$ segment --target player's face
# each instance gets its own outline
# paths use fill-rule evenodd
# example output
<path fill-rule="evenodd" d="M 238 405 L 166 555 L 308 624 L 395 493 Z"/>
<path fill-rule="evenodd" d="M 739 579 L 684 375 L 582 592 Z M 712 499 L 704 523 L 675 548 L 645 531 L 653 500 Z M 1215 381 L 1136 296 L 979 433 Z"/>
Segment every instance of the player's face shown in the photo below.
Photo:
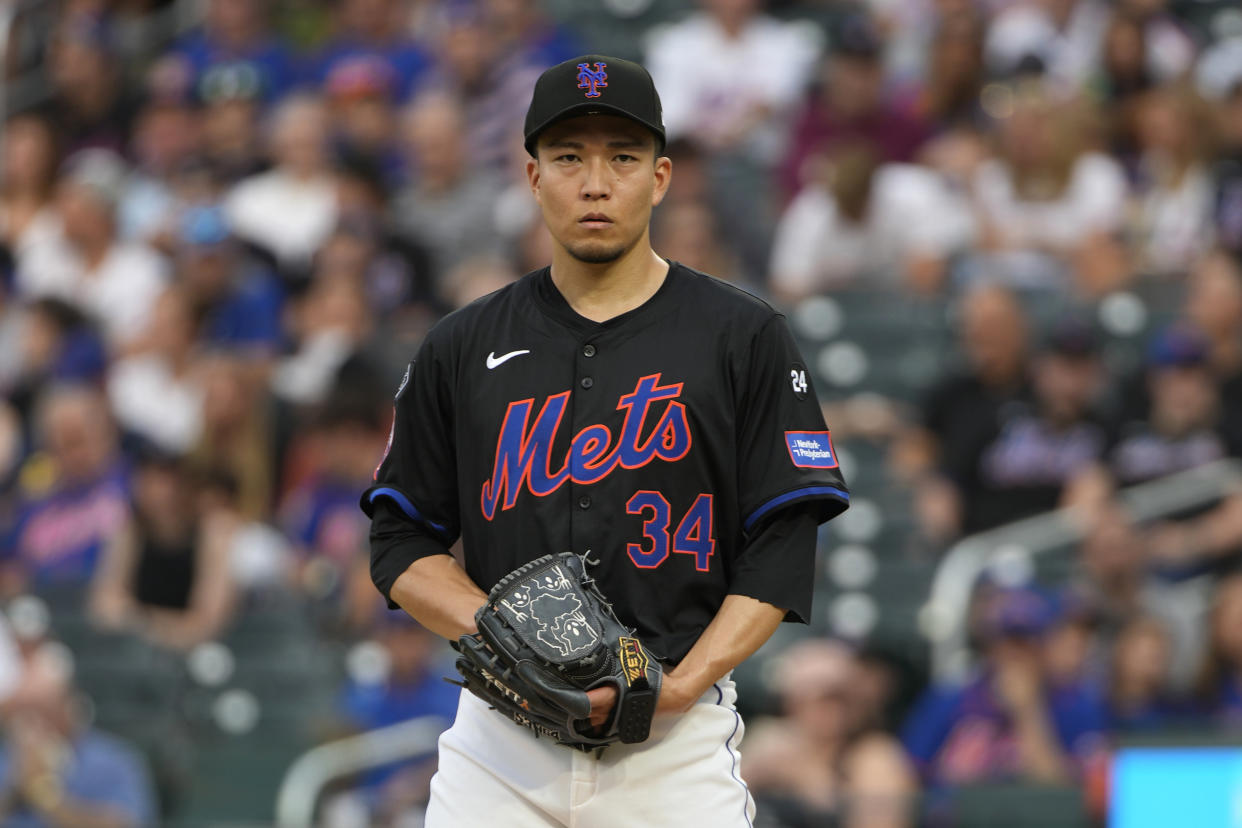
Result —
<path fill-rule="evenodd" d="M 527 163 L 529 182 L 554 241 L 574 258 L 585 263 L 600 264 L 616 261 L 646 238 L 652 209 L 663 199 L 671 177 L 671 163 L 667 157 L 655 157 L 655 139 L 651 132 L 625 117 L 590 115 L 567 120 L 548 129 L 538 140 L 537 158 Z"/>

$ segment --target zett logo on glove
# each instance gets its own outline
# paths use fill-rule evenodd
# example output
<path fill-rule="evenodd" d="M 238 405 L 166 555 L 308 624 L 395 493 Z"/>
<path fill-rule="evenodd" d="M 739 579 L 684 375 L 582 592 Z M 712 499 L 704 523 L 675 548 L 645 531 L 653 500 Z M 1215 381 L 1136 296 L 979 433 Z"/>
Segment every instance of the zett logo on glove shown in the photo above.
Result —
<path fill-rule="evenodd" d="M 628 685 L 632 687 L 636 681 L 641 679 L 645 687 L 649 661 L 647 655 L 638 639 L 626 637 L 619 637 L 619 653 L 625 678 Z"/>

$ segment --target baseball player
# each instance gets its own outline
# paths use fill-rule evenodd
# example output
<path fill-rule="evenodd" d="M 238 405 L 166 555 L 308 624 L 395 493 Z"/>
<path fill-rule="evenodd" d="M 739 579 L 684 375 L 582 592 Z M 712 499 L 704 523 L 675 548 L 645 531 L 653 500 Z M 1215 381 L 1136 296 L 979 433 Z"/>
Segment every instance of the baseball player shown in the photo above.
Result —
<path fill-rule="evenodd" d="M 472 633 L 490 587 L 512 570 L 551 551 L 584 554 L 599 588 L 665 670 L 648 739 L 584 753 L 541 738 L 463 692 L 455 724 L 441 737 L 427 826 L 515 826 L 750 825 L 755 806 L 738 774 L 738 745 L 743 731 L 729 674 L 786 620 L 806 621 L 810 611 L 817 525 L 846 509 L 848 496 L 811 382 L 781 313 L 733 286 L 660 257 L 649 244 L 649 219 L 671 183 L 659 97 L 645 68 L 613 57 L 590 55 L 553 66 L 537 80 L 524 125 L 529 185 L 555 243 L 552 264 L 446 317 L 429 333 L 397 390 L 395 420 L 388 449 L 361 504 L 372 519 L 372 574 L 389 603 L 450 640 Z M 608 686 L 590 691 L 591 723 L 606 722 L 617 693 Z M 460 537 L 462 561 L 449 553 Z"/>

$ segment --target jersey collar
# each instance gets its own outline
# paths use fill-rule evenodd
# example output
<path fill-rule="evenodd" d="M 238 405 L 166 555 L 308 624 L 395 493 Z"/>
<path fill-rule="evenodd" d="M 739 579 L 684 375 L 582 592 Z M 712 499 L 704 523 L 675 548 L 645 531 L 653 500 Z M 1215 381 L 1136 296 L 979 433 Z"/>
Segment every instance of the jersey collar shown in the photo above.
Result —
<path fill-rule="evenodd" d="M 550 275 L 550 266 L 532 273 L 532 291 L 536 302 L 544 313 L 570 329 L 580 333 L 594 333 L 628 327 L 653 317 L 672 307 L 685 277 L 684 268 L 680 263 L 666 259 L 669 264 L 668 272 L 662 284 L 648 300 L 638 307 L 603 322 L 596 322 L 581 315 L 574 310 L 556 286 Z"/>

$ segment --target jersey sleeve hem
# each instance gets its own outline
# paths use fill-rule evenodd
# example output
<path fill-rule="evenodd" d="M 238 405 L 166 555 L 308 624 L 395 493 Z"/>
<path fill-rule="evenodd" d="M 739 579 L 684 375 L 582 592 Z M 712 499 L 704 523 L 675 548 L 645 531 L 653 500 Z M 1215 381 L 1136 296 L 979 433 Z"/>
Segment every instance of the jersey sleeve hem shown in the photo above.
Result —
<path fill-rule="evenodd" d="M 374 517 L 375 506 L 378 500 L 385 499 L 392 503 L 405 517 L 434 531 L 443 537 L 448 538 L 451 534 L 450 529 L 446 526 L 426 518 L 405 493 L 391 486 L 380 485 L 372 487 L 362 494 L 360 501 L 360 506 L 369 517 Z"/>
<path fill-rule="evenodd" d="M 849 503 L 849 492 L 841 485 L 820 484 L 800 487 L 771 497 L 750 513 L 743 522 L 743 529 L 749 534 L 763 519 L 777 510 L 792 504 L 810 501 L 824 501 L 817 511 L 817 523 L 822 523 L 845 511 Z"/>

